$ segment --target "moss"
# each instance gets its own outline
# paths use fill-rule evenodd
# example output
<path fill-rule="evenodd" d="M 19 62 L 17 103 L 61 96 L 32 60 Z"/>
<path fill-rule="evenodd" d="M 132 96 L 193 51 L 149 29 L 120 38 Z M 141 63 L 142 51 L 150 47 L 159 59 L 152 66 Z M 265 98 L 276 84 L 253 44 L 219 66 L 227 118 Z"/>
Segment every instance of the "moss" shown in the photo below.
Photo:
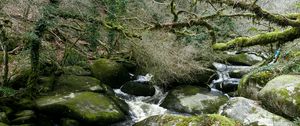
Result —
<path fill-rule="evenodd" d="M 0 126 L 9 126 L 7 124 L 0 122 Z"/>
<path fill-rule="evenodd" d="M 155 125 L 174 126 L 209 126 L 213 125 L 224 126 L 238 126 L 239 124 L 232 120 L 226 117 L 216 114 L 213 114 L 209 115 L 193 116 L 189 116 L 167 115 L 163 115 L 153 116 L 146 119 L 142 121 L 135 124 L 133 125 L 136 126 L 148 126 Z"/>
<path fill-rule="evenodd" d="M 238 91 L 237 91 L 239 95 L 248 98 L 253 99 L 257 99 L 257 95 L 258 93 L 267 83 L 269 81 L 276 76 L 274 73 L 274 72 L 268 70 L 265 70 L 261 71 L 254 71 L 243 76 L 243 77 L 240 82 L 238 86 Z"/>
<path fill-rule="evenodd" d="M 277 77 L 270 81 L 259 93 L 259 98 L 267 108 L 269 110 L 277 114 L 290 118 L 300 117 L 300 91 L 299 93 L 300 85 L 300 81 L 299 76 L 295 75 L 284 75 Z"/>
<path fill-rule="evenodd" d="M 106 92 L 103 85 L 100 81 L 95 78 L 86 76 L 66 75 L 61 75 L 56 81 L 56 86 L 55 84 L 53 93 L 59 93 L 57 94 L 73 92 L 85 91 L 102 92 Z"/>
<path fill-rule="evenodd" d="M 226 43 L 217 43 L 213 45 L 213 49 L 218 50 L 224 50 L 231 49 L 237 47 L 245 47 L 257 45 L 266 45 L 266 44 L 278 42 L 278 41 L 285 42 L 291 41 L 300 37 L 300 28 L 290 28 L 286 30 L 281 32 L 274 31 L 276 32 L 271 32 L 262 34 L 247 38 L 248 37 L 242 37 L 234 39 Z"/>
<path fill-rule="evenodd" d="M 51 114 L 55 114 L 60 113 L 60 115 L 82 121 L 88 124 L 100 124 L 102 125 L 109 124 L 123 120 L 125 117 L 124 113 L 119 108 L 114 101 L 113 101 L 108 97 L 101 94 L 94 93 L 90 92 L 84 92 L 80 93 L 72 94 L 65 96 L 60 96 L 62 95 L 54 96 L 48 96 L 40 98 L 36 101 L 39 109 L 46 112 Z"/>
<path fill-rule="evenodd" d="M 260 61 L 253 58 L 248 54 L 244 53 L 241 54 L 239 54 L 228 57 L 227 60 L 229 63 L 236 65 L 247 65 L 249 66 L 254 65 Z"/>
<path fill-rule="evenodd" d="M 112 61 L 108 59 L 100 59 L 96 61 L 95 61 L 93 65 L 91 67 L 92 74 L 98 79 L 102 82 L 114 88 L 118 88 L 122 85 L 129 80 L 129 75 L 127 69 L 120 64 L 116 62 Z"/>

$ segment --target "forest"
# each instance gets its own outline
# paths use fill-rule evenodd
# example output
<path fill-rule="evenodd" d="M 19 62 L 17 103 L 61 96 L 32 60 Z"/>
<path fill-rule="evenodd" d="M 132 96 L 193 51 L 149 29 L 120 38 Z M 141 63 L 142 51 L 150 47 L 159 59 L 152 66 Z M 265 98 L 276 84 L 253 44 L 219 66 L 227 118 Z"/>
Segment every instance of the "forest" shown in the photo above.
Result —
<path fill-rule="evenodd" d="M 300 0 L 294 0 L 0 0 L 0 126 L 300 126 Z"/>

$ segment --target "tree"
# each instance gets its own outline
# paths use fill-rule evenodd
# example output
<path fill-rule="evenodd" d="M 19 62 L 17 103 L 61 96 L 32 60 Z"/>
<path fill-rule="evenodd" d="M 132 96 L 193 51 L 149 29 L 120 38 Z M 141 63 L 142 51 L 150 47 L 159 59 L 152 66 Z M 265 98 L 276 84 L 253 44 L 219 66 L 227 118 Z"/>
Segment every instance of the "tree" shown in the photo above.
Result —
<path fill-rule="evenodd" d="M 10 33 L 10 31 L 9 33 L 12 24 L 10 20 L 6 19 L 0 19 L 0 41 L 1 47 L 3 51 L 3 80 L 2 84 L 4 85 L 8 85 L 8 69 L 9 71 L 8 64 L 8 59 L 9 61 L 8 53 L 8 49 L 7 45 L 8 47 L 9 38 L 8 38 Z"/>

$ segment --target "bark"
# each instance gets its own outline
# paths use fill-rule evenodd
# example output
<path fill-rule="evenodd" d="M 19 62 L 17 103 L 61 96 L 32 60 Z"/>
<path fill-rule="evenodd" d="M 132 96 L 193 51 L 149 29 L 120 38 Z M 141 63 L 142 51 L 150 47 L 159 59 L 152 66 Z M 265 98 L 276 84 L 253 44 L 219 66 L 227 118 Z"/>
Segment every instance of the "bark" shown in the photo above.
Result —
<path fill-rule="evenodd" d="M 225 4 L 234 8 L 238 8 L 243 10 L 247 10 L 255 14 L 257 17 L 273 23 L 275 23 L 281 26 L 287 26 L 300 27 L 300 21 L 298 20 L 289 19 L 288 17 L 282 15 L 276 14 L 272 14 L 269 12 L 265 10 L 264 10 L 259 6 L 255 4 L 251 3 L 247 3 L 242 1 L 230 0 L 204 0 L 207 2 L 223 4 Z"/>
<path fill-rule="evenodd" d="M 240 47 L 245 47 L 257 45 L 266 45 L 272 43 L 279 42 L 284 43 L 295 40 L 296 39 L 300 37 L 300 28 L 290 28 L 286 30 L 281 32 L 272 32 L 261 34 L 251 37 L 241 37 L 237 38 L 225 43 L 217 43 L 213 45 L 213 49 L 216 50 L 226 50 L 235 48 Z"/>

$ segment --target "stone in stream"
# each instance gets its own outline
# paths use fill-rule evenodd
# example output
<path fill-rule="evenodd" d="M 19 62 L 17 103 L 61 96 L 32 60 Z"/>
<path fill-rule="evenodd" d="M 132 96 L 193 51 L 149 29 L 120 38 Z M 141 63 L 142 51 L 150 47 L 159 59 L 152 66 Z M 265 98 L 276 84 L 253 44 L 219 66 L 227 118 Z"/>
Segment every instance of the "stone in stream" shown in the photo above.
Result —
<path fill-rule="evenodd" d="M 0 122 L 0 126 L 10 126 L 4 123 Z"/>
<path fill-rule="evenodd" d="M 257 56 L 253 54 L 241 53 L 242 54 L 238 54 L 232 55 L 227 58 L 227 62 L 228 62 L 233 65 L 243 65 L 250 66 L 254 65 L 259 62 L 262 61 L 262 58 Z"/>
<path fill-rule="evenodd" d="M 68 95 L 45 96 L 37 99 L 36 101 L 38 110 L 51 115 L 57 116 L 58 112 L 60 116 L 71 118 L 74 119 L 90 125 L 105 125 L 114 123 L 125 119 L 125 114 L 124 114 L 116 101 L 111 100 L 111 98 L 102 94 L 95 93 L 91 92 L 82 92 L 80 93 L 72 93 Z"/>
<path fill-rule="evenodd" d="M 209 114 L 217 112 L 220 106 L 224 104 L 228 99 L 227 97 L 220 93 L 214 93 L 216 94 L 211 93 L 209 89 L 205 88 L 198 87 L 186 85 L 187 86 L 181 86 L 177 88 L 170 91 L 160 106 L 161 106 L 170 110 L 171 110 L 184 113 L 197 114 Z"/>
<path fill-rule="evenodd" d="M 93 76 L 100 80 L 102 82 L 108 85 L 113 88 L 118 88 L 122 86 L 125 82 L 129 81 L 130 77 L 128 70 L 120 63 L 107 59 L 100 59 L 95 61 L 91 67 L 91 69 Z"/>
<path fill-rule="evenodd" d="M 158 115 L 149 117 L 133 125 L 134 126 L 240 126 L 239 123 L 232 120 L 224 116 L 223 116 L 216 114 L 212 114 L 208 115 L 192 116 L 188 116 L 170 115 Z"/>
<path fill-rule="evenodd" d="M 292 118 L 299 118 L 300 116 L 300 75 L 282 75 L 273 79 L 267 83 L 265 87 L 261 90 L 260 91 L 258 95 L 259 101 L 260 99 L 265 107 L 270 111 L 277 114 Z"/>
<path fill-rule="evenodd" d="M 267 83 L 270 80 L 276 76 L 273 71 L 269 70 L 264 70 L 262 71 L 255 71 L 251 72 L 244 76 L 243 77 L 240 81 L 239 85 L 238 86 L 238 91 L 237 91 L 239 95 L 240 96 L 255 100 L 259 99 L 258 98 L 258 93 Z"/>
<path fill-rule="evenodd" d="M 231 118 L 240 122 L 244 125 L 267 126 L 297 126 L 294 124 L 290 121 L 280 116 L 274 114 L 262 108 L 257 101 L 255 101 L 241 97 L 235 97 L 230 99 L 227 103 L 220 108 L 219 113 L 227 117 Z"/>
<path fill-rule="evenodd" d="M 131 95 L 142 96 L 153 96 L 155 93 L 155 89 L 152 85 L 147 82 L 130 81 L 126 83 L 120 88 L 122 92 L 124 92 Z"/>

